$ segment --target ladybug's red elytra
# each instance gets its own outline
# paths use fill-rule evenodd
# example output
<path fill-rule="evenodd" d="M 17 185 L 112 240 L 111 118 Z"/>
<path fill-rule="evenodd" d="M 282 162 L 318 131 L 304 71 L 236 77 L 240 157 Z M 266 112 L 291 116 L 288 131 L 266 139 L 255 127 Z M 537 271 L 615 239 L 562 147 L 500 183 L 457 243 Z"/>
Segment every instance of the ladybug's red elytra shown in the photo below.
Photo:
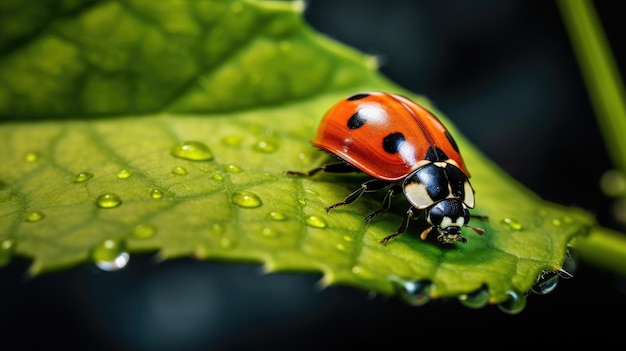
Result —
<path fill-rule="evenodd" d="M 347 205 L 357 200 L 363 193 L 389 188 L 379 209 L 365 217 L 366 221 L 390 208 L 392 196 L 403 192 L 410 205 L 403 221 L 396 232 L 382 239 L 381 243 L 386 244 L 406 231 L 410 220 L 423 214 L 430 225 L 419 235 L 423 240 L 435 228 L 438 233 L 438 241 L 442 243 L 467 242 L 461 231 L 461 227 L 467 227 L 482 235 L 485 230 L 467 225 L 470 219 L 469 208 L 475 208 L 474 191 L 469 181 L 470 175 L 452 136 L 442 123 L 430 112 L 416 103 L 400 95 L 382 92 L 363 92 L 351 96 L 339 102 L 326 113 L 311 144 L 338 157 L 343 162 L 324 165 L 306 172 L 286 171 L 290 175 L 312 176 L 320 172 L 340 173 L 361 171 L 374 178 L 363 183 L 341 202 L 326 207 L 327 212 L 337 207 Z"/>

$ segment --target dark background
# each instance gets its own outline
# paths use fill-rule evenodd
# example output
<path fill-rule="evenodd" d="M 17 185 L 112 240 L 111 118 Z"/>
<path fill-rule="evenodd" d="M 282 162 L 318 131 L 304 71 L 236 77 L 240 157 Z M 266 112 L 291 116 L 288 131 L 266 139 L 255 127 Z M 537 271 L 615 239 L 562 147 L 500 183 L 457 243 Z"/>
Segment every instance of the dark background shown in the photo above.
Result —
<path fill-rule="evenodd" d="M 622 343 L 626 281 L 580 262 L 573 279 L 561 280 L 555 292 L 544 296 L 529 295 L 525 311 L 509 316 L 493 305 L 477 310 L 466 308 L 455 300 L 435 301 L 420 307 L 410 307 L 395 299 L 370 296 L 365 292 L 347 287 L 315 288 L 320 275 L 290 274 L 262 274 L 259 266 L 221 264 L 184 260 L 156 263 L 148 256 L 133 256 L 127 268 L 112 274 L 87 266 L 29 279 L 24 275 L 28 262 L 17 262 L 0 270 L 0 350 L 26 349 L 41 343 L 47 348 L 106 350 L 238 350 L 259 349 L 284 350 L 350 349 L 364 346 L 394 348 L 511 347 L 575 346 L 587 340 L 597 346 Z M 477 147 L 514 177 L 547 200 L 590 210 L 604 226 L 620 229 L 611 216 L 612 200 L 602 195 L 598 185 L 601 175 L 611 168 L 579 70 L 555 2 L 546 0 L 442 0 L 432 1 L 398 0 L 311 0 L 304 15 L 317 30 L 351 46 L 381 58 L 381 72 L 401 86 L 431 99 Z M 595 1 L 619 63 L 623 62 L 623 19 L 617 2 Z"/>

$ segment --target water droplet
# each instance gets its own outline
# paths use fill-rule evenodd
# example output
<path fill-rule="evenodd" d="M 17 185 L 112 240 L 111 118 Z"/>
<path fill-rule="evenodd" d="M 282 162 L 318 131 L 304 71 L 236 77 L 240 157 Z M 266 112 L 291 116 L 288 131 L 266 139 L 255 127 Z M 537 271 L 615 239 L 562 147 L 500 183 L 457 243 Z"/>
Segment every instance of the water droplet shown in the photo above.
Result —
<path fill-rule="evenodd" d="M 327 225 L 326 221 L 320 217 L 313 215 L 311 215 L 305 218 L 305 222 L 308 226 L 316 228 L 325 228 Z"/>
<path fill-rule="evenodd" d="M 573 272 L 575 272 L 577 268 L 577 264 L 575 260 L 570 256 L 568 255 L 565 259 L 562 265 L 562 267 L 557 270 L 557 274 L 562 278 L 565 279 L 569 279 L 573 277 Z"/>
<path fill-rule="evenodd" d="M 212 179 L 216 180 L 217 181 L 222 181 L 224 178 L 223 174 L 222 174 L 218 172 L 217 172 L 212 175 Z"/>
<path fill-rule="evenodd" d="M 185 141 L 187 142 L 182 142 L 174 146 L 171 150 L 171 154 L 176 157 L 183 159 L 194 161 L 208 161 L 213 159 L 213 153 L 209 147 L 203 143 L 198 141 Z"/>
<path fill-rule="evenodd" d="M 275 238 L 278 237 L 278 233 L 274 230 L 272 228 L 266 227 L 262 229 L 261 234 L 265 237 L 271 238 Z"/>
<path fill-rule="evenodd" d="M 122 201 L 120 197 L 116 194 L 112 193 L 106 193 L 99 196 L 96 201 L 97 206 L 104 209 L 108 209 L 117 207 L 121 205 Z"/>
<path fill-rule="evenodd" d="M 253 149 L 260 152 L 267 153 L 271 153 L 275 152 L 278 148 L 278 144 L 274 141 L 270 140 L 259 140 L 254 144 Z"/>
<path fill-rule="evenodd" d="M 392 281 L 401 299 L 407 303 L 413 306 L 421 306 L 425 304 L 430 301 L 430 292 L 432 288 L 431 282 L 427 280 L 422 280 L 408 281 L 398 278 L 392 279 Z"/>
<path fill-rule="evenodd" d="M 35 152 L 26 152 L 28 153 L 24 154 L 23 160 L 26 162 L 31 163 L 37 162 L 39 159 L 39 154 Z"/>
<path fill-rule="evenodd" d="M 538 278 L 536 283 L 531 287 L 531 291 L 536 294 L 543 295 L 550 293 L 555 290 L 558 284 L 559 276 L 555 270 L 551 272 L 543 273 Z"/>
<path fill-rule="evenodd" d="M 105 271 L 115 271 L 124 268 L 128 263 L 130 256 L 125 250 L 125 246 L 123 241 L 119 239 L 108 239 L 97 245 L 92 249 L 91 257 L 96 266 Z"/>
<path fill-rule="evenodd" d="M 26 215 L 25 220 L 27 222 L 32 222 L 30 223 L 37 222 L 38 222 L 45 218 L 45 216 L 42 212 L 38 211 L 34 211 Z"/>
<path fill-rule="evenodd" d="M 489 295 L 489 291 L 487 286 L 483 285 L 482 287 L 471 293 L 467 294 L 460 295 L 458 299 L 460 303 L 469 308 L 478 309 L 484 307 L 488 303 Z"/>
<path fill-rule="evenodd" d="M 148 239 L 154 237 L 157 231 L 157 229 L 154 225 L 150 224 L 139 224 L 132 230 L 131 234 L 133 238 L 138 239 Z"/>
<path fill-rule="evenodd" d="M 187 174 L 187 170 L 183 167 L 179 166 L 177 166 L 172 169 L 172 173 L 178 175 L 185 175 Z"/>
<path fill-rule="evenodd" d="M 348 235 L 344 235 L 343 237 L 344 241 L 349 242 L 353 242 L 354 240 L 354 238 L 352 236 Z"/>
<path fill-rule="evenodd" d="M 221 138 L 221 142 L 226 146 L 231 147 L 238 147 L 240 146 L 243 139 L 243 137 L 239 135 L 229 135 Z"/>
<path fill-rule="evenodd" d="M 238 173 L 242 172 L 242 168 L 236 165 L 231 164 L 226 167 L 226 171 L 230 173 Z"/>
<path fill-rule="evenodd" d="M 501 221 L 511 229 L 516 230 L 518 231 L 523 229 L 523 227 L 521 223 L 514 219 L 506 217 Z"/>
<path fill-rule="evenodd" d="M 6 239 L 0 241 L 0 266 L 4 266 L 8 264 L 10 261 L 13 255 L 16 246 L 16 242 L 14 239 L 10 238 L 6 238 Z"/>
<path fill-rule="evenodd" d="M 306 201 L 303 199 L 298 199 L 298 203 L 302 205 L 306 205 Z"/>
<path fill-rule="evenodd" d="M 216 235 L 219 235 L 223 233 L 224 232 L 224 228 L 222 224 L 218 223 L 213 223 L 210 228 L 211 232 Z"/>
<path fill-rule="evenodd" d="M 153 199 L 161 199 L 164 195 L 162 191 L 158 189 L 152 189 L 150 192 L 150 197 Z"/>
<path fill-rule="evenodd" d="M 552 219 L 551 223 L 552 225 L 557 227 L 562 225 L 562 221 L 560 219 L 556 218 L 555 218 L 553 219 Z"/>
<path fill-rule="evenodd" d="M 262 202 L 260 197 L 252 192 L 243 191 L 241 192 L 236 192 L 232 194 L 231 199 L 232 202 L 240 207 L 245 208 L 255 208 L 261 206 Z"/>
<path fill-rule="evenodd" d="M 502 311 L 508 314 L 517 314 L 521 312 L 525 308 L 526 304 L 526 298 L 525 296 L 513 291 L 508 291 L 507 294 L 509 297 L 507 300 L 498 304 L 498 308 Z"/>
<path fill-rule="evenodd" d="M 232 240 L 228 238 L 222 238 L 219 243 L 220 247 L 226 249 L 231 248 L 235 246 L 235 242 Z"/>
<path fill-rule="evenodd" d="M 124 169 L 123 169 L 118 172 L 117 177 L 120 179 L 125 179 L 129 178 L 132 174 L 132 171 Z"/>
<path fill-rule="evenodd" d="M 77 174 L 76 174 L 73 180 L 74 183 L 82 183 L 91 179 L 94 175 L 90 173 L 86 172 L 82 172 Z"/>
<path fill-rule="evenodd" d="M 271 220 L 278 221 L 283 221 L 287 220 L 287 216 L 284 214 L 280 212 L 279 212 L 274 211 L 270 212 L 268 216 Z"/>
<path fill-rule="evenodd" d="M 346 251 L 346 248 L 344 244 L 340 243 L 336 244 L 336 249 L 340 251 Z"/>
<path fill-rule="evenodd" d="M 354 265 L 351 270 L 353 274 L 359 275 L 360 277 L 370 279 L 374 278 L 375 276 L 372 271 L 364 267 L 359 265 Z"/>

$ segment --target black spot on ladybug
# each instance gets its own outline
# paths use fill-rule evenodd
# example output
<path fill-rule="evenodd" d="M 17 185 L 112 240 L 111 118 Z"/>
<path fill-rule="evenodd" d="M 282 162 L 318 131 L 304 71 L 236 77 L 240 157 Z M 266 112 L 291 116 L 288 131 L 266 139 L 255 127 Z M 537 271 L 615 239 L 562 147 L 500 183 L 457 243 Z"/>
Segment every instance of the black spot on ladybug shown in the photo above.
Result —
<path fill-rule="evenodd" d="M 371 94 L 365 93 L 361 93 L 350 96 L 346 100 L 350 101 L 359 100 L 369 96 Z"/>
<path fill-rule="evenodd" d="M 452 136 L 447 130 L 445 133 L 444 133 L 446 137 L 455 151 L 460 152 L 458 146 Z"/>
<path fill-rule="evenodd" d="M 357 112 L 352 115 L 347 122 L 347 125 L 349 129 L 356 129 L 360 127 L 367 122 L 367 119 L 357 111 Z"/>
<path fill-rule="evenodd" d="M 383 148 L 387 153 L 394 154 L 398 152 L 401 145 L 401 144 L 405 142 L 405 138 L 403 134 L 398 132 L 394 133 L 392 133 L 386 136 L 383 140 L 382 144 Z"/>
<path fill-rule="evenodd" d="M 442 150 L 437 147 L 433 146 L 430 146 L 426 154 L 425 159 L 431 161 L 435 162 L 436 161 L 445 161 L 449 159 L 449 158 Z"/>

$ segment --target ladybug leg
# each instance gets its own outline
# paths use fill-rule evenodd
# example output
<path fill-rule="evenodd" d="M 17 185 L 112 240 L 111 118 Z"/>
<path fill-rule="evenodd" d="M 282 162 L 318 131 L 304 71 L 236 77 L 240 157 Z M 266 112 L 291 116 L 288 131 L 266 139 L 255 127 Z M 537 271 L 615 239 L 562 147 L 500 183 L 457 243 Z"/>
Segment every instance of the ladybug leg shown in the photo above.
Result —
<path fill-rule="evenodd" d="M 409 222 L 412 217 L 414 216 L 414 212 L 415 208 L 414 207 L 410 207 L 408 211 L 407 209 L 407 214 L 395 233 L 388 236 L 380 240 L 380 241 L 383 245 L 387 245 L 389 241 L 390 241 L 401 235 L 405 232 L 408 227 Z"/>
<path fill-rule="evenodd" d="M 484 215 L 478 215 L 472 214 L 471 217 L 475 219 L 484 221 L 488 220 L 488 216 Z"/>
<path fill-rule="evenodd" d="M 390 208 L 391 204 L 392 197 L 396 195 L 401 192 L 401 188 L 397 185 L 396 185 L 389 189 L 384 198 L 382 202 L 381 208 L 373 212 L 365 217 L 365 221 L 368 222 L 375 216 L 381 213 L 386 211 Z"/>
<path fill-rule="evenodd" d="M 358 199 L 363 193 L 368 192 L 376 191 L 380 190 L 389 185 L 390 183 L 376 179 L 372 179 L 361 184 L 361 187 L 360 187 L 345 198 L 343 202 L 340 202 L 326 207 L 327 214 L 331 210 L 335 208 L 340 206 L 344 206 L 352 203 Z"/>
<path fill-rule="evenodd" d="M 331 173 L 344 173 L 357 172 L 358 170 L 353 166 L 347 163 L 344 162 L 340 163 L 335 163 L 324 165 L 320 167 L 315 168 L 307 172 L 289 171 L 284 172 L 287 175 L 292 175 L 310 177 L 320 172 Z"/>

